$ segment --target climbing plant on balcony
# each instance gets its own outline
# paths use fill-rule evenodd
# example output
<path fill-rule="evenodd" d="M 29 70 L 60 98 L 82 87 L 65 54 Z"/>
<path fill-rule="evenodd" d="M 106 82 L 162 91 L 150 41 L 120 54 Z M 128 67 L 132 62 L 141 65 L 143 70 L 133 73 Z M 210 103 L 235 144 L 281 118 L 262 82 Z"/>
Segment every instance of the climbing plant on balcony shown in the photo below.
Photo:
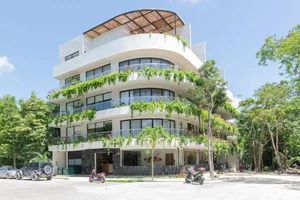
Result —
<path fill-rule="evenodd" d="M 170 117 L 170 115 L 174 112 L 178 114 L 179 115 L 186 115 L 187 117 L 192 116 L 199 120 L 201 119 L 207 121 L 207 112 L 204 110 L 198 107 L 194 104 L 190 102 L 183 100 L 175 99 L 177 100 L 171 101 L 167 101 L 159 100 L 161 101 L 141 102 L 134 102 L 130 104 L 131 114 L 133 118 L 135 112 L 139 112 L 137 113 L 140 114 L 144 112 L 153 113 L 156 109 L 160 112 L 166 112 L 166 118 Z M 221 131 L 221 132 L 230 134 L 235 133 L 236 129 L 234 125 L 228 123 L 218 115 L 213 115 L 212 121 L 213 125 L 215 131 Z"/>
<path fill-rule="evenodd" d="M 69 99 L 75 96 L 80 96 L 86 93 L 91 90 L 95 89 L 100 88 L 107 84 L 109 85 L 114 84 L 118 81 L 121 82 L 126 82 L 129 76 L 136 72 L 130 70 L 125 70 L 127 71 L 122 71 L 118 73 L 117 72 L 113 72 L 109 74 L 93 79 L 84 82 L 80 82 L 74 85 L 61 89 L 55 91 L 49 94 L 48 97 L 50 99 L 57 99 L 60 95 Z M 186 80 L 197 85 L 201 84 L 201 80 L 192 72 L 181 71 L 173 69 L 159 69 L 151 67 L 144 66 L 143 68 L 137 71 L 137 76 L 143 76 L 149 79 L 153 77 L 161 77 L 167 80 L 171 80 L 171 79 L 179 84 L 184 80 Z"/>
<path fill-rule="evenodd" d="M 81 120 L 88 120 L 90 121 L 94 119 L 96 112 L 97 111 L 93 109 L 89 109 L 78 113 L 71 113 L 67 114 L 59 115 L 53 118 L 53 121 L 56 126 L 59 125 L 64 122 L 68 122 L 66 123 L 68 124 Z"/>

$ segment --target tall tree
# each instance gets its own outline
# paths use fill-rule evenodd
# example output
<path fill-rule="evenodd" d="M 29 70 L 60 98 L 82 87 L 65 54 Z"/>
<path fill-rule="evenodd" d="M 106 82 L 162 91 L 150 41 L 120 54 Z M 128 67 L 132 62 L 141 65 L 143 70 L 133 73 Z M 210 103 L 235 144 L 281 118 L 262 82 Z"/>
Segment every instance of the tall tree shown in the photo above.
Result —
<path fill-rule="evenodd" d="M 5 96 L 0 99 L 0 161 L 3 164 L 12 164 L 16 167 L 17 163 L 22 163 L 30 160 L 31 158 L 36 157 L 37 154 L 43 154 L 46 150 L 46 138 L 48 121 L 49 111 L 49 107 L 43 100 L 38 98 L 33 92 L 31 97 L 26 100 L 16 101 L 15 97 L 9 96 Z"/>
<path fill-rule="evenodd" d="M 29 130 L 25 125 L 24 120 L 21 116 L 19 112 L 19 108 L 16 101 L 15 97 L 9 96 L 3 96 L 0 100 L 0 156 L 3 163 L 3 159 L 6 164 L 12 164 L 16 167 L 17 162 L 23 160 L 24 152 L 24 147 L 27 145 L 24 143 L 24 139 L 25 133 Z"/>
<path fill-rule="evenodd" d="M 26 134 L 27 144 L 26 148 L 27 152 L 27 161 L 33 157 L 37 154 L 42 154 L 47 151 L 46 146 L 47 126 L 48 127 L 50 112 L 50 108 L 45 101 L 37 97 L 33 91 L 31 95 L 27 100 L 20 100 L 20 113 L 24 120 L 25 125 L 28 129 L 27 136 Z"/>
<path fill-rule="evenodd" d="M 224 106 L 227 100 L 226 95 L 225 81 L 223 79 L 220 75 L 219 69 L 215 66 L 215 60 L 208 60 L 204 65 L 199 68 L 198 72 L 201 79 L 201 83 L 196 86 L 189 91 L 190 95 L 198 106 L 207 110 L 208 114 L 207 126 L 208 144 L 208 155 L 209 159 L 210 177 L 214 177 L 213 149 L 212 144 L 213 137 L 212 128 L 212 116 L 218 107 Z"/>
<path fill-rule="evenodd" d="M 266 38 L 264 43 L 261 48 L 257 53 L 257 57 L 260 65 L 267 65 L 268 61 L 272 61 L 280 64 L 280 67 L 284 69 L 285 74 L 293 77 L 300 78 L 300 24 L 294 28 L 290 31 L 288 35 L 284 37 L 276 37 L 276 35 L 270 36 Z"/>
<path fill-rule="evenodd" d="M 163 143 L 168 140 L 171 141 L 171 134 L 165 130 L 162 126 L 158 126 L 153 128 L 152 127 L 148 127 L 144 128 L 138 135 L 137 138 L 137 142 L 138 144 L 147 145 L 145 146 L 150 145 L 151 153 L 151 174 L 152 180 L 153 182 L 154 176 L 154 153 L 156 146 L 160 141 L 163 145 Z"/>

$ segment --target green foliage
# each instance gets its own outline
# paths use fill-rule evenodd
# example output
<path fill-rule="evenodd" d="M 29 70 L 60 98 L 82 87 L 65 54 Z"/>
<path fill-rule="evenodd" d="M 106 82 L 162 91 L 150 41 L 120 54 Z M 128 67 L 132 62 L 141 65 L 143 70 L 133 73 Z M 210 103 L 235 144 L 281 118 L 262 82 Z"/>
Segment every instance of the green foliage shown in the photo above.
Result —
<path fill-rule="evenodd" d="M 291 86 L 288 82 L 284 81 L 279 83 L 267 83 L 255 92 L 255 98 L 247 99 L 240 103 L 241 111 L 238 121 L 238 125 L 241 135 L 253 145 L 244 146 L 253 150 L 255 148 L 257 143 L 264 145 L 271 144 L 274 152 L 277 164 L 278 164 L 279 168 L 283 168 L 287 167 L 286 161 L 299 153 L 296 147 L 300 144 L 299 136 L 298 138 L 300 127 L 299 118 L 300 110 L 299 97 L 294 97 Z"/>
<path fill-rule="evenodd" d="M 0 99 L 0 161 L 5 162 L 5 164 L 13 164 L 22 163 L 27 161 L 34 157 L 38 153 L 43 154 L 46 150 L 46 137 L 47 133 L 48 117 L 50 114 L 50 108 L 43 100 L 38 98 L 33 92 L 31 96 L 28 100 L 20 100 L 18 103 L 13 96 L 5 96 Z"/>
<path fill-rule="evenodd" d="M 292 29 L 286 37 L 282 37 L 278 38 L 275 35 L 267 37 L 259 52 L 258 51 L 257 56 L 260 65 L 267 65 L 268 61 L 278 62 L 284 70 L 287 75 L 293 76 L 300 77 L 300 25 L 298 25 L 293 29 Z"/>
<path fill-rule="evenodd" d="M 136 111 L 140 114 L 144 112 L 145 113 L 154 113 L 155 110 L 158 110 L 160 112 L 166 112 L 166 118 L 171 117 L 169 116 L 173 113 L 177 113 L 179 115 L 184 115 L 188 117 L 192 116 L 198 119 L 203 119 L 201 120 L 207 121 L 208 119 L 207 111 L 203 109 L 188 101 L 186 101 L 177 99 L 173 101 L 165 101 L 161 100 L 161 101 L 139 102 L 135 102 L 131 103 L 130 108 L 133 116 Z M 235 129 L 234 125 L 228 123 L 218 115 L 214 115 L 212 119 L 213 126 L 215 131 L 230 134 L 234 134 L 236 131 L 236 127 Z"/>
<path fill-rule="evenodd" d="M 63 122 L 67 122 L 65 123 L 70 124 L 77 121 L 82 120 L 86 120 L 90 121 L 94 119 L 95 118 L 96 110 L 94 109 L 90 109 L 77 113 L 71 113 L 60 115 L 57 116 L 52 119 L 56 126 L 62 124 Z"/>
<path fill-rule="evenodd" d="M 80 82 L 74 85 L 52 92 L 48 97 L 50 99 L 57 99 L 60 95 L 69 99 L 70 98 L 76 96 L 80 96 L 86 93 L 91 90 L 102 88 L 106 84 L 110 85 L 116 83 L 117 81 L 122 82 L 126 82 L 129 76 L 133 74 L 135 71 L 128 70 L 124 71 L 117 73 L 118 72 L 113 72 L 109 74 L 93 79 L 84 82 Z M 178 84 L 184 80 L 188 81 L 197 85 L 201 82 L 194 73 L 190 72 L 180 71 L 173 69 L 159 69 L 145 66 L 145 67 L 138 71 L 137 74 L 140 76 L 144 76 L 148 79 L 157 76 L 162 77 L 167 80 L 172 80 L 173 78 L 174 82 L 178 82 Z"/>

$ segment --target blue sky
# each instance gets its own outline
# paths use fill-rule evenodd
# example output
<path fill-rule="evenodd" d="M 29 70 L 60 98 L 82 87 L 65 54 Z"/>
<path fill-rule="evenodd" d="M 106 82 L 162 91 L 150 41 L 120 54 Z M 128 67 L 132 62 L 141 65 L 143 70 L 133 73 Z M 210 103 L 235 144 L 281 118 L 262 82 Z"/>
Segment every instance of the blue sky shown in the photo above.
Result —
<path fill-rule="evenodd" d="M 141 0 L 113 0 L 109 1 L 89 0 L 45 0 L 41 1 L 35 0 L 20 1 L 14 0 L 1 0 L 0 23 L 0 96 L 7 94 L 15 95 L 19 98 L 27 98 L 34 89 L 40 97 L 45 98 L 49 90 L 58 87 L 58 82 L 52 76 L 52 68 L 58 59 L 58 45 L 78 35 L 92 27 L 120 13 L 141 8 L 162 8 L 176 11 L 185 22 L 192 24 L 192 40 L 194 44 L 205 40 L 207 47 L 207 59 L 215 58 L 217 65 L 225 70 L 225 78 L 231 91 L 236 95 L 242 98 L 250 97 L 257 88 L 267 82 L 272 82 L 280 80 L 279 72 L 276 66 L 264 67 L 259 67 L 255 56 L 266 36 L 274 34 L 284 35 L 300 21 L 300 0 L 254 0 L 248 1 L 244 0 L 158 0 L 147 1 Z"/>

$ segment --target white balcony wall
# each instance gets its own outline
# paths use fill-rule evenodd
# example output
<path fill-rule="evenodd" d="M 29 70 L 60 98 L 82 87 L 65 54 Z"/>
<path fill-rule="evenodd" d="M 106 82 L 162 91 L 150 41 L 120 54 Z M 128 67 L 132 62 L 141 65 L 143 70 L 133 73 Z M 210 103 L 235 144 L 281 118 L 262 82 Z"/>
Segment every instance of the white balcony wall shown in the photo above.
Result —
<path fill-rule="evenodd" d="M 159 34 L 155 34 L 139 34 L 122 37 L 106 43 L 89 51 L 84 54 L 67 61 L 54 66 L 54 77 L 58 79 L 66 78 L 68 76 L 79 72 L 85 69 L 86 70 L 91 68 L 95 66 L 95 63 L 108 63 L 112 61 L 123 60 L 128 59 L 132 57 L 143 57 L 145 56 L 163 58 L 171 61 L 175 61 L 186 70 L 196 71 L 203 63 L 191 50 L 190 48 L 183 46 L 182 42 L 177 40 L 177 38 L 167 35 Z"/>
<path fill-rule="evenodd" d="M 65 56 L 69 55 L 77 51 L 79 51 L 79 56 L 83 54 L 84 52 L 83 46 L 84 40 L 84 36 L 82 35 L 80 35 L 60 45 L 59 46 L 59 63 L 61 63 L 65 62 Z"/>
<path fill-rule="evenodd" d="M 127 29 L 122 26 L 118 26 L 120 27 L 115 28 L 110 31 L 104 33 L 100 36 L 97 37 L 93 39 L 87 39 L 88 42 L 85 43 L 85 49 L 87 52 L 93 49 L 101 46 L 108 42 L 127 36 L 131 34 Z"/>

